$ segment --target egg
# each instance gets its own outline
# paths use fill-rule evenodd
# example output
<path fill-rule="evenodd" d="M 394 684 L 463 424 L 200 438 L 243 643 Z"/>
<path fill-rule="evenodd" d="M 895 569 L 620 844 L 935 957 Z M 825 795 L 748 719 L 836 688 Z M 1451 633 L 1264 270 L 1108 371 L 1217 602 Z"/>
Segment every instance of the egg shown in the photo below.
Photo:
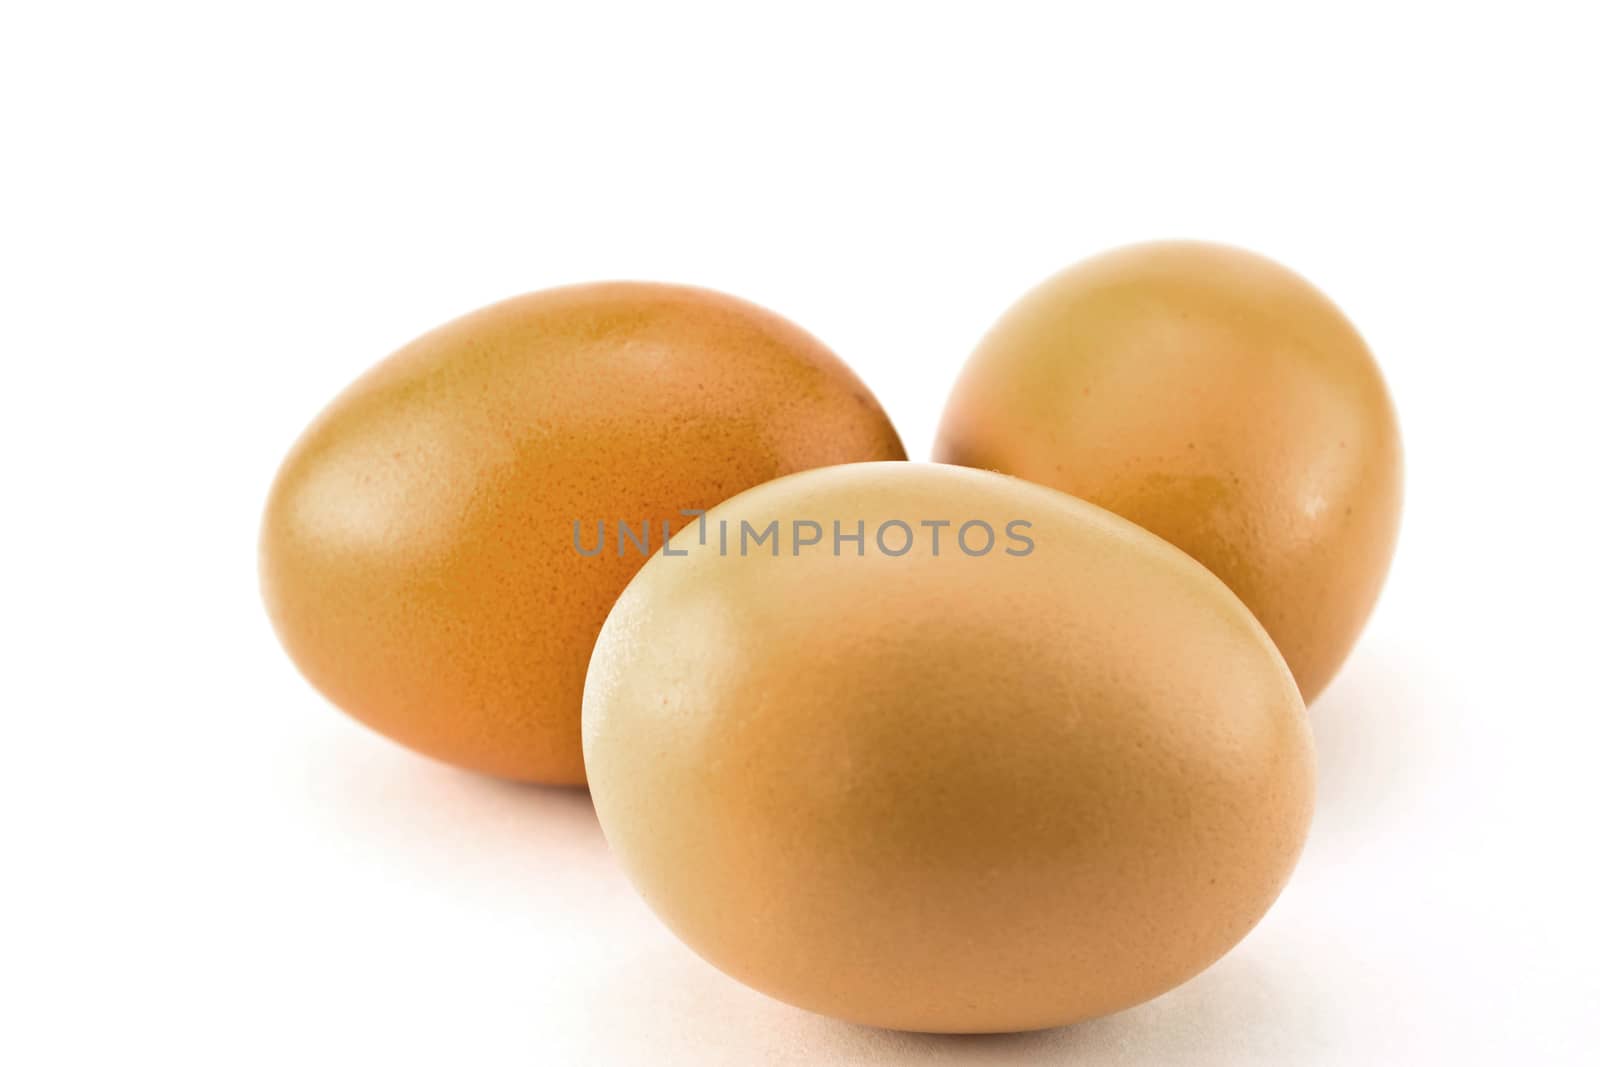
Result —
<path fill-rule="evenodd" d="M 1396 542 L 1402 495 L 1401 444 L 1392 400 L 1367 345 L 1344 315 L 1310 283 L 1268 259 L 1234 248 L 1197 242 L 1162 242 L 1125 247 L 1091 259 L 1048 279 L 1005 313 L 972 354 L 951 394 L 938 432 L 934 459 L 1008 473 L 1057 488 L 1110 509 L 1175 544 L 1221 577 L 1262 622 L 1289 664 L 1308 703 L 1323 690 L 1348 655 L 1378 598 Z"/>
<path fill-rule="evenodd" d="M 768 310 L 696 287 L 609 282 L 556 289 L 508 300 L 453 321 L 404 347 L 354 383 L 317 418 L 289 453 L 269 494 L 259 545 L 263 599 L 283 644 L 306 677 L 337 706 L 395 741 L 458 766 L 512 779 L 567 784 L 584 782 L 579 715 L 587 659 L 607 612 L 633 573 L 687 515 L 768 479 L 814 466 L 905 457 L 895 431 L 863 382 L 814 337 Z"/>
<path fill-rule="evenodd" d="M 869 463 L 801 472 L 734 496 L 644 566 L 615 604 L 595 646 L 584 697 L 583 733 L 592 796 L 607 840 L 646 902 L 692 949 L 733 977 L 793 1005 L 877 1027 L 946 1032 L 1012 1031 L 1053 1026 L 1125 1008 L 1172 988 L 1216 960 L 1257 922 L 1289 877 L 1309 826 L 1315 773 L 1303 706 L 1287 666 L 1254 616 L 1215 576 L 1169 543 L 1102 509 L 1025 480 L 950 465 Z"/>

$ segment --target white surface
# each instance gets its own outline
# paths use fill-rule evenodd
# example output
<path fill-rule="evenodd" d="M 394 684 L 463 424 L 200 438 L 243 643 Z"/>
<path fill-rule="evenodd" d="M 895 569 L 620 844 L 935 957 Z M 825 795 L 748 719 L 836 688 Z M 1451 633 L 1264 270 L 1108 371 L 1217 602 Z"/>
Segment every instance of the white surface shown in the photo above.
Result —
<path fill-rule="evenodd" d="M 433 19 L 374 5 L 8 5 L 0 21 L 0 434 L 4 435 L 3 879 L 0 883 L 0 1060 L 9 1063 L 936 1063 L 1425 1064 L 1589 1062 L 1596 940 L 1595 398 L 1600 351 L 1594 39 L 1572 7 L 1331 9 L 1316 22 L 1236 9 L 965 5 L 961 16 L 918 5 L 685 6 L 448 8 Z M 348 379 L 422 330 L 496 298 L 557 283 L 615 276 L 690 281 L 731 290 L 780 310 L 830 342 L 877 391 L 916 457 L 925 457 L 948 384 L 978 334 L 1022 290 L 1071 260 L 1131 239 L 1183 235 L 1228 240 L 1278 257 L 1326 288 L 1368 335 L 1396 393 L 1408 450 L 1408 502 L 1400 552 L 1381 608 L 1342 677 L 1312 711 L 1322 765 L 1318 818 L 1302 867 L 1265 923 L 1220 965 L 1175 993 L 1114 1018 L 1042 1035 L 960 1039 L 879 1033 L 807 1015 L 740 988 L 682 949 L 644 910 L 609 860 L 585 795 L 482 781 L 414 757 L 344 720 L 301 682 L 275 643 L 255 595 L 255 527 L 270 475 L 295 434 Z"/>

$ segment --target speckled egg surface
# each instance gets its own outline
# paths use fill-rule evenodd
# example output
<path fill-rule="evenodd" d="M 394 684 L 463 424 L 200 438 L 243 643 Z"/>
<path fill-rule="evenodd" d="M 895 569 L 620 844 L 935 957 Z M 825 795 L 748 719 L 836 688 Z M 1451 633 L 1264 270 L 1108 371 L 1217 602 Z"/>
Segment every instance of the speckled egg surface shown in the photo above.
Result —
<path fill-rule="evenodd" d="M 609 282 L 540 292 L 487 307 L 427 334 L 378 365 L 339 396 L 294 445 L 271 491 L 262 529 L 260 563 L 263 594 L 281 640 L 305 675 L 335 703 L 365 724 L 419 751 L 473 770 L 550 784 L 584 782 L 579 717 L 584 674 L 593 641 L 616 596 L 662 537 L 662 522 L 683 525 L 682 509 L 704 508 L 771 478 L 818 465 L 905 458 L 898 438 L 875 399 L 847 367 L 817 340 L 784 319 L 744 301 L 698 288 Z M 609 536 L 602 551 L 595 550 L 602 523 Z"/>
<path fill-rule="evenodd" d="M 1312 809 L 1313 763 L 1303 706 L 1288 668 L 1255 618 L 1217 578 L 1172 545 L 1097 507 L 1023 480 L 953 466 L 871 463 L 805 472 L 752 489 L 713 509 L 696 536 L 649 561 L 619 599 L 596 644 L 584 698 L 584 739 L 592 795 L 609 843 L 648 903 L 691 948 L 734 977 L 794 1005 L 857 1022 L 918 1031 L 1012 1031 L 1058 1025 L 1124 1008 L 1172 988 L 1216 960 L 1256 923 L 1282 887 L 1301 849 Z"/>
<path fill-rule="evenodd" d="M 933 458 L 1008 473 L 1067 491 L 1122 515 L 1183 549 L 1221 577 L 1259 617 L 1292 668 L 1307 702 L 1320 693 L 1349 653 L 1379 595 L 1396 540 L 1401 502 L 1401 448 L 1395 414 L 1383 379 L 1364 341 L 1337 308 L 1305 280 L 1268 259 L 1237 249 L 1194 241 L 1135 245 L 1092 258 L 1046 281 L 1009 310 L 977 347 L 954 388 L 943 417 Z"/>

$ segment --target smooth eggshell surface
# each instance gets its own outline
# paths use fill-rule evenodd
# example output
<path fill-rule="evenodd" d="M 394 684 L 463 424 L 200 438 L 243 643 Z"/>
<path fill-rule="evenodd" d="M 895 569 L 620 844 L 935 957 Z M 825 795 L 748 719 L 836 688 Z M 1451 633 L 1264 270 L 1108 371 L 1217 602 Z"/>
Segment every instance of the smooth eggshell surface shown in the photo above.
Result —
<path fill-rule="evenodd" d="M 1004 314 L 972 355 L 947 402 L 933 458 L 1012 474 L 1069 492 L 1118 513 L 1183 549 L 1222 578 L 1258 616 L 1290 665 L 1308 703 L 1325 687 L 1353 646 L 1379 595 L 1396 541 L 1402 492 L 1400 437 L 1387 388 L 1363 339 L 1333 304 L 1303 279 L 1268 259 L 1233 248 L 1196 242 L 1134 245 L 1090 259 L 1046 281 Z"/>
<path fill-rule="evenodd" d="M 645 899 L 685 942 L 727 973 L 788 1003 L 857 1022 L 916 1031 L 1008 1031 L 1052 1026 L 1117 1010 L 1162 993 L 1211 964 L 1256 923 L 1287 880 L 1312 813 L 1313 763 L 1303 706 L 1289 671 L 1259 623 L 1218 579 L 1173 546 L 1097 507 L 1022 480 L 947 465 L 863 464 L 801 473 L 745 492 L 710 512 L 700 538 L 650 560 L 617 602 L 596 644 L 584 698 L 584 735 L 592 795 L 608 840 Z"/>
<path fill-rule="evenodd" d="M 588 656 L 608 610 L 646 555 L 618 537 L 617 523 L 651 527 L 650 548 L 661 544 L 661 524 L 684 525 L 681 509 L 704 508 L 771 478 L 818 465 L 905 458 L 894 430 L 868 390 L 826 347 L 794 325 L 745 301 L 696 288 L 613 282 L 544 291 L 497 304 L 438 328 L 399 351 L 349 387 L 306 431 L 283 464 L 266 507 L 260 555 L 264 599 L 282 641 L 304 674 L 335 703 L 361 721 L 412 748 L 469 769 L 551 784 L 584 782 L 579 716 Z M 609 537 L 603 552 L 586 558 L 575 549 L 574 522 L 591 549 L 602 521 Z"/>

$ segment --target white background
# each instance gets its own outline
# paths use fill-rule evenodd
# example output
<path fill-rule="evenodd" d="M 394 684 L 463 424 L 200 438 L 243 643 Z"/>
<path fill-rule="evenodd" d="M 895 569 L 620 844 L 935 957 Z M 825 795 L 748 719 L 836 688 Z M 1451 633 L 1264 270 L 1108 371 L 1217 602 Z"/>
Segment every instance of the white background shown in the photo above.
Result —
<path fill-rule="evenodd" d="M 1583 6 L 1328 6 L 1320 17 L 1215 5 L 919 5 L 539 6 L 269 5 L 17 3 L 0 14 L 0 462 L 4 463 L 0 780 L 0 1059 L 8 1063 L 405 1063 L 642 1064 L 931 1063 L 1425 1064 L 1590 1062 L 1596 950 L 1595 396 L 1600 340 L 1600 75 Z M 943 1038 L 875 1032 L 791 1010 L 729 981 L 674 942 L 637 901 L 609 858 L 585 794 L 484 781 L 413 756 L 353 724 L 314 695 L 277 647 L 255 592 L 255 526 L 274 467 L 307 420 L 359 371 L 426 328 L 498 298 L 559 283 L 622 276 L 703 283 L 765 303 L 817 333 L 857 368 L 923 459 L 950 381 L 989 321 L 1041 277 L 1103 247 L 1163 235 L 1221 239 L 1268 253 L 1312 278 L 1345 308 L 1378 353 L 1401 412 L 1409 476 L 1402 543 L 1382 605 L 1341 677 L 1311 710 L 1322 769 L 1316 827 L 1292 884 L 1256 933 L 1203 977 L 1137 1010 L 1067 1030 L 1009 1037 Z"/>

